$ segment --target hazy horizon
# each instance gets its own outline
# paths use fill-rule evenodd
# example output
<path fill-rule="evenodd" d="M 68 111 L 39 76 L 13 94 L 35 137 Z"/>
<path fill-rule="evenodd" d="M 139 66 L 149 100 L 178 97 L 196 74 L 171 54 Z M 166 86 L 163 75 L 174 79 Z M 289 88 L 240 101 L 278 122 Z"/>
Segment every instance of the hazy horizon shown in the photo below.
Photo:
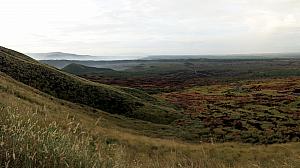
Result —
<path fill-rule="evenodd" d="M 67 60 L 90 61 L 104 61 L 127 60 L 149 60 L 172 59 L 199 59 L 203 58 L 212 59 L 255 59 L 260 58 L 264 59 L 281 58 L 300 58 L 300 52 L 280 53 L 259 53 L 237 54 L 209 54 L 201 55 L 197 54 L 191 55 L 184 54 L 178 55 L 138 55 L 134 56 L 126 55 L 122 56 L 106 55 L 92 55 L 71 53 L 57 52 L 51 52 L 47 53 L 24 53 L 27 55 L 37 60 Z"/>
<path fill-rule="evenodd" d="M 287 53 L 300 52 L 300 1 L 294 0 L 206 0 L 199 1 L 193 0 L 182 1 L 178 0 L 113 0 L 109 1 L 99 0 L 67 0 L 63 1 L 55 0 L 29 0 L 25 1 L 17 0 L 2 0 L 0 8 L 0 18 L 3 23 L 0 33 L 2 40 L 1 45 L 26 53 L 36 53 L 59 52 L 99 56 L 135 56 L 162 55 L 218 55 L 264 53 Z"/>

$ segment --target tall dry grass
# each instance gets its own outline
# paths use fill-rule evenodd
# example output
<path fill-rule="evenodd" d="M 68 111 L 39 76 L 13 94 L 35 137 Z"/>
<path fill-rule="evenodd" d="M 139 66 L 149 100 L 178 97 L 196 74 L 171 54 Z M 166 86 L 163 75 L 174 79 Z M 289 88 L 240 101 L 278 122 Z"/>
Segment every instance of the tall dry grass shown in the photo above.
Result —
<path fill-rule="evenodd" d="M 107 139 L 90 134 L 89 131 L 84 129 L 73 117 L 67 116 L 66 121 L 64 125 L 60 125 L 55 122 L 49 122 L 47 118 L 43 118 L 35 111 L 22 111 L 21 109 L 9 107 L 2 107 L 0 111 L 0 165 L 3 167 L 204 167 L 223 167 L 222 164 L 218 164 L 210 159 L 203 157 L 196 161 L 186 157 L 177 151 L 171 151 L 163 157 L 158 153 L 140 154 L 134 153 L 126 146 L 116 143 L 111 142 Z"/>
<path fill-rule="evenodd" d="M 0 112 L 0 163 L 1 167 L 79 167 L 131 168 L 153 167 L 156 168 L 181 168 L 185 167 L 192 168 L 201 168 L 250 167 L 296 167 L 300 165 L 299 161 L 300 157 L 299 153 L 295 153 L 292 157 L 281 155 L 282 159 L 276 158 L 272 159 L 262 153 L 257 160 L 242 161 L 238 159 L 234 162 L 231 158 L 233 158 L 237 155 L 243 156 L 233 150 L 228 150 L 228 153 L 222 153 L 227 150 L 231 147 L 218 145 L 214 148 L 221 148 L 218 152 L 212 147 L 207 148 L 195 145 L 194 151 L 191 144 L 187 150 L 183 150 L 181 145 L 178 149 L 174 145 L 172 148 L 151 146 L 151 150 L 144 152 L 137 152 L 142 150 L 136 148 L 146 148 L 141 144 L 134 146 L 126 145 L 100 135 L 93 134 L 88 130 L 76 119 L 70 115 L 66 116 L 62 124 L 58 124 L 58 122 L 50 120 L 44 115 L 40 115 L 38 110 L 26 110 L 8 106 L 9 107 L 1 107 Z M 244 155 L 249 155 L 249 151 L 245 150 Z M 99 125 L 99 120 L 96 120 L 95 126 Z M 260 152 L 264 149 L 254 149 Z M 265 158 L 264 162 L 261 160 Z"/>
<path fill-rule="evenodd" d="M 122 148 L 111 145 L 97 145 L 95 142 L 95 138 L 85 132 L 79 124 L 74 122 L 70 118 L 66 129 L 62 130 L 56 122 L 52 122 L 48 124 L 47 119 L 41 120 L 37 115 L 37 113 L 28 113 L 18 112 L 21 110 L 9 108 L 2 108 L 0 115 L 1 120 L 0 137 L 1 137 L 0 142 L 1 147 L 0 151 L 1 157 L 1 165 L 5 167 L 113 167 L 118 164 L 120 158 L 116 154 L 116 150 L 122 151 Z"/>

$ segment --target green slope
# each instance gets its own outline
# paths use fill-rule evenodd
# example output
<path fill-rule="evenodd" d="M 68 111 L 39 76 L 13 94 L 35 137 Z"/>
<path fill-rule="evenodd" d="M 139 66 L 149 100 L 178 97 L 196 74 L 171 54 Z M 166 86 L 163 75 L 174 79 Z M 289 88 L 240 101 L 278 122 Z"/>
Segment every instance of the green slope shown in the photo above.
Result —
<path fill-rule="evenodd" d="M 127 91 L 128 89 L 124 89 L 101 84 L 94 83 L 61 71 L 57 69 L 40 63 L 23 54 L 1 47 L 0 50 L 0 70 L 15 79 L 23 83 L 33 87 L 58 98 L 86 105 L 106 111 L 110 113 L 118 114 L 155 123 L 168 124 L 180 117 L 179 113 L 168 107 L 162 107 L 161 103 L 157 103 L 152 99 L 149 101 L 150 96 L 143 92 L 136 92 L 133 94 Z M 145 96 L 148 99 L 144 99 Z"/>
<path fill-rule="evenodd" d="M 79 64 L 71 63 L 73 64 L 70 64 L 63 68 L 62 70 L 66 72 L 78 75 L 89 74 L 97 74 L 106 73 L 104 74 L 109 73 L 116 74 L 119 72 L 108 68 L 100 68 L 90 67 Z"/>

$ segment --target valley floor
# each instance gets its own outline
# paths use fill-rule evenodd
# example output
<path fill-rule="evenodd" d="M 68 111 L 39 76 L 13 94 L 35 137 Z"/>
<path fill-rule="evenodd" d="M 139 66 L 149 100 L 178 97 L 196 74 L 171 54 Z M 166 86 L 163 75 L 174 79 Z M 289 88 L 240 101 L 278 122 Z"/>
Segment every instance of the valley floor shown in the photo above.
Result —
<path fill-rule="evenodd" d="M 300 78 L 286 78 L 284 79 L 270 79 L 251 81 L 242 81 L 229 84 L 195 87 L 180 91 L 160 94 L 157 96 L 165 99 L 182 108 L 186 117 L 176 121 L 176 126 L 187 129 L 191 134 L 191 139 L 202 139 L 206 141 L 210 138 L 216 141 L 236 141 L 248 143 L 261 143 L 266 144 L 292 142 L 298 142 L 300 139 L 300 94 L 296 91 L 300 86 Z"/>

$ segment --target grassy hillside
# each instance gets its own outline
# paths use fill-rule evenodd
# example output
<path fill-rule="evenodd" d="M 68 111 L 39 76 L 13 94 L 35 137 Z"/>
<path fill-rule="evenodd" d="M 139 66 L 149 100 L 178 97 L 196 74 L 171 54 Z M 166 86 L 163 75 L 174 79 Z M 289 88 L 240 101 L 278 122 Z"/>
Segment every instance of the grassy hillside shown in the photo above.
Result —
<path fill-rule="evenodd" d="M 0 167 L 107 167 L 142 168 L 146 167 L 185 168 L 201 167 L 206 168 L 219 168 L 234 167 L 238 168 L 247 167 L 300 167 L 300 148 L 299 143 L 294 143 L 275 145 L 253 145 L 233 143 L 215 144 L 189 144 L 174 140 L 166 140 L 155 138 L 151 138 L 126 132 L 120 128 L 112 126 L 109 128 L 103 126 L 107 124 L 111 124 L 111 118 L 106 118 L 104 112 L 57 99 L 51 96 L 18 82 L 2 73 L 0 75 Z"/>
<path fill-rule="evenodd" d="M 5 48 L 1 48 L 0 53 L 0 70 L 17 80 L 51 95 L 55 97 L 73 102 L 83 104 L 103 110 L 112 113 L 120 114 L 129 117 L 140 119 L 157 123 L 161 123 L 168 124 L 181 116 L 174 110 L 168 107 L 163 107 L 155 101 L 150 102 L 142 97 L 149 97 L 149 95 L 140 91 L 138 96 L 125 91 L 128 89 L 122 89 L 102 84 L 94 83 L 66 73 L 54 68 L 41 64 L 25 55 L 19 53 Z"/>

